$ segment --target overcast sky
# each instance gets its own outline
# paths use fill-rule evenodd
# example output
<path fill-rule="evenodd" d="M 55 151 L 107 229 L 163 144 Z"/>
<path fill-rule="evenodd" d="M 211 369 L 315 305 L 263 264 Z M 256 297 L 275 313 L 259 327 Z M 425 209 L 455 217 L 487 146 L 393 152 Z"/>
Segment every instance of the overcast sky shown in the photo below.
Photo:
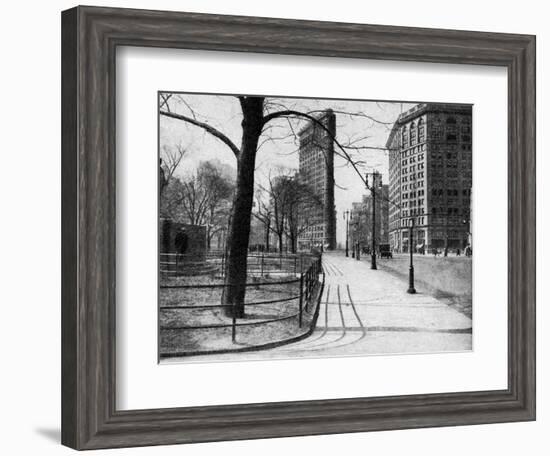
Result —
<path fill-rule="evenodd" d="M 335 111 L 359 114 L 352 116 L 336 112 L 336 137 L 343 144 L 351 144 L 355 146 L 384 147 L 393 124 L 400 113 L 411 108 L 413 104 L 396 102 L 356 101 L 316 99 L 278 98 L 267 97 L 270 111 L 284 108 L 295 109 L 306 112 L 331 108 Z M 236 169 L 236 159 L 232 152 L 225 144 L 202 129 L 179 120 L 160 116 L 160 137 L 161 157 L 163 147 L 183 146 L 187 151 L 175 174 L 183 177 L 194 172 L 200 161 L 216 159 Z M 233 96 L 181 94 L 170 99 L 170 110 L 190 116 L 192 110 L 197 119 L 212 125 L 231 139 L 236 145 L 240 147 L 242 115 L 238 99 Z M 265 186 L 268 174 L 276 174 L 281 168 L 298 169 L 298 146 L 292 134 L 291 126 L 296 132 L 306 124 L 308 120 L 291 120 L 279 119 L 269 124 L 270 128 L 265 130 L 260 140 L 261 145 L 256 160 L 256 182 Z M 366 192 L 361 178 L 345 159 L 335 155 L 335 202 L 337 213 L 337 242 L 345 242 L 345 229 L 342 213 L 351 207 L 351 202 L 359 201 Z M 360 167 L 362 174 L 376 170 L 382 173 L 384 183 L 388 182 L 388 155 L 386 150 L 354 150 L 354 158 L 364 162 Z"/>

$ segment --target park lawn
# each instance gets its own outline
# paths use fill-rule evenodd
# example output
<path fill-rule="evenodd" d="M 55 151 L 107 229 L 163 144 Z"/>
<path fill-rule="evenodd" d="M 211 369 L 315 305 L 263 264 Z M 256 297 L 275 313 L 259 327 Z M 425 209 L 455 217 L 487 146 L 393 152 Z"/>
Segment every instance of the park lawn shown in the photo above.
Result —
<path fill-rule="evenodd" d="M 240 349 L 270 343 L 280 342 L 307 332 L 313 318 L 315 306 L 303 313 L 303 324 L 301 329 L 298 324 L 299 284 L 295 276 L 266 276 L 261 278 L 257 277 L 249 277 L 249 283 L 258 283 L 247 288 L 245 303 L 252 305 L 245 305 L 245 317 L 237 319 L 236 340 L 232 342 L 232 318 L 226 315 L 222 307 L 215 307 L 221 304 L 222 288 L 160 288 L 159 299 L 160 351 L 161 355 L 171 353 L 205 353 L 212 351 Z M 221 284 L 221 279 L 210 277 L 183 277 L 163 282 L 171 285 L 180 284 L 208 285 Z M 188 327 L 209 326 L 228 325 L 224 327 L 194 329 Z M 261 303 L 279 299 L 290 299 L 277 303 Z M 291 317 L 280 321 L 268 321 L 284 317 Z M 208 309 L 201 306 L 213 306 Z M 281 281 L 293 283 L 276 283 Z M 180 308 L 164 308 L 175 306 Z"/>

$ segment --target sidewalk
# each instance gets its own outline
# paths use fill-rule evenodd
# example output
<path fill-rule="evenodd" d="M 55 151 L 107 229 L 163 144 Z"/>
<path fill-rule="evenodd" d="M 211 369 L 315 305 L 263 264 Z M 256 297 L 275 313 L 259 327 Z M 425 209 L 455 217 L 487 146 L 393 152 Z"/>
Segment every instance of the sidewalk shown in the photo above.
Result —
<path fill-rule="evenodd" d="M 370 269 L 370 261 L 357 261 L 336 253 L 325 255 L 324 267 L 327 275 L 327 282 L 340 291 L 342 304 L 355 306 L 363 323 L 370 328 L 393 328 L 410 329 L 426 331 L 446 331 L 471 328 L 471 320 L 448 306 L 443 302 L 427 294 L 419 286 L 416 294 L 407 294 L 408 283 L 400 278 L 381 269 L 375 270 Z M 352 318 L 351 324 L 359 324 L 359 320 L 355 323 Z"/>
<path fill-rule="evenodd" d="M 322 297 L 316 329 L 310 337 L 301 341 L 281 347 L 238 355 L 221 355 L 216 359 L 253 359 L 340 356 L 371 354 L 421 353 L 472 350 L 472 320 L 443 302 L 419 290 L 416 294 L 407 294 L 407 282 L 386 271 L 370 269 L 370 262 L 346 258 L 343 252 L 330 252 L 323 255 L 323 268 L 326 275 L 324 292 Z"/>

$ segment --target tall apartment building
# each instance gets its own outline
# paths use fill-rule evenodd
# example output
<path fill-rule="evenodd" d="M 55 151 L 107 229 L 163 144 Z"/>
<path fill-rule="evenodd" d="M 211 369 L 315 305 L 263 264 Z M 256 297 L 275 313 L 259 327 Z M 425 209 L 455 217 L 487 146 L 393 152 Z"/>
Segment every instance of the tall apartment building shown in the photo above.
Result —
<path fill-rule="evenodd" d="M 332 249 L 336 248 L 336 219 L 334 201 L 334 139 L 336 132 L 335 113 L 329 108 L 316 118 L 325 128 L 311 121 L 298 133 L 299 139 L 299 170 L 300 178 L 313 190 L 314 194 L 319 195 L 322 205 L 309 205 L 303 208 L 302 216 L 308 220 L 308 228 L 298 236 L 298 249 L 306 250 L 314 247 Z"/>
<path fill-rule="evenodd" d="M 409 239 L 409 227 L 414 220 L 412 245 L 415 250 L 424 249 L 429 252 L 434 248 L 462 249 L 471 242 L 470 231 L 470 202 L 472 182 L 472 105 L 426 103 L 417 105 L 408 111 L 401 114 L 395 123 L 386 144 L 389 151 L 389 235 L 392 248 L 400 252 L 407 252 L 411 243 Z"/>

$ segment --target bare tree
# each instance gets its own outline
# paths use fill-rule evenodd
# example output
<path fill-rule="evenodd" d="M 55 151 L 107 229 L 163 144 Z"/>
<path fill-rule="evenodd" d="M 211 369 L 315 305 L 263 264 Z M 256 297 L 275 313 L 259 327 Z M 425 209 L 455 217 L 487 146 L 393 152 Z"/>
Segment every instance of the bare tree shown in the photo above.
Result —
<path fill-rule="evenodd" d="M 161 158 L 160 157 L 161 189 L 161 195 L 172 178 L 181 161 L 188 150 L 181 143 L 174 146 L 163 145 L 160 152 Z"/>
<path fill-rule="evenodd" d="M 208 247 L 210 247 L 213 236 L 219 231 L 224 228 L 230 211 L 230 201 L 235 187 L 230 176 L 224 175 L 221 169 L 213 162 L 207 161 L 200 163 L 196 172 L 184 178 L 172 177 L 167 186 L 167 190 L 161 195 L 161 213 L 175 220 L 181 220 L 187 223 L 197 225 L 206 225 Z"/>
<path fill-rule="evenodd" d="M 317 111 L 305 111 L 289 108 L 282 102 L 259 96 L 237 96 L 242 115 L 240 147 L 236 145 L 226 134 L 206 121 L 199 120 L 189 105 L 185 103 L 186 113 L 174 112 L 163 94 L 164 105 L 160 104 L 160 115 L 169 118 L 179 120 L 203 130 L 226 145 L 237 161 L 236 189 L 234 195 L 227 241 L 227 255 L 225 284 L 227 288 L 224 294 L 224 303 L 227 307 L 229 315 L 244 316 L 244 304 L 247 276 L 247 257 L 254 192 L 254 175 L 257 152 L 260 144 L 260 137 L 270 124 L 279 119 L 301 119 L 317 125 L 329 134 L 338 148 L 335 153 L 345 158 L 359 174 L 360 178 L 364 180 L 354 160 L 344 145 L 340 143 L 330 130 L 316 118 Z M 349 115 L 365 116 L 365 113 L 345 113 Z"/>
<path fill-rule="evenodd" d="M 257 194 L 255 205 L 256 210 L 253 212 L 253 216 L 258 220 L 264 225 L 265 233 L 265 251 L 269 253 L 270 247 L 270 234 L 272 230 L 272 221 L 273 215 L 271 206 L 269 203 L 269 198 L 265 199 L 265 195 L 268 193 L 261 187 L 256 190 L 256 196 Z"/>
<path fill-rule="evenodd" d="M 227 220 L 230 214 L 230 199 L 234 191 L 234 185 L 229 176 L 224 176 L 221 169 L 212 162 L 209 161 L 201 163 L 200 174 L 202 185 L 206 188 L 208 195 L 206 206 L 207 206 L 206 220 L 207 228 L 207 237 L 208 249 L 210 249 L 213 236 L 218 232 L 225 228 Z"/>
<path fill-rule="evenodd" d="M 286 192 L 285 205 L 284 209 L 286 221 L 285 226 L 285 232 L 290 242 L 291 253 L 297 253 L 297 244 L 298 238 L 308 230 L 313 225 L 314 221 L 308 214 L 313 210 L 314 212 L 324 206 L 323 202 L 310 186 L 305 183 L 298 173 L 290 179 L 285 180 Z"/>

